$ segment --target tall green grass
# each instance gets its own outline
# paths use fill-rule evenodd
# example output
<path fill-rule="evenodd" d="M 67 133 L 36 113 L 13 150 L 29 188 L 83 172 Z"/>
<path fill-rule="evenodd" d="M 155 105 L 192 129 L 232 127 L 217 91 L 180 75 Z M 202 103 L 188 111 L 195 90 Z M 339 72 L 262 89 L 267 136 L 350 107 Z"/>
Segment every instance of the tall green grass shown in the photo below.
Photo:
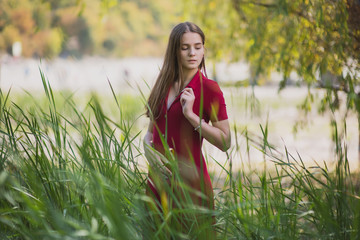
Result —
<path fill-rule="evenodd" d="M 138 163 L 144 158 L 141 143 L 141 131 L 136 125 L 136 117 L 142 112 L 130 113 L 124 111 L 125 100 L 120 98 L 113 91 L 112 110 L 108 110 L 99 97 L 93 95 L 85 105 L 79 107 L 71 94 L 61 96 L 54 92 L 42 73 L 45 101 L 31 97 L 24 102 L 12 100 L 12 94 L 0 92 L 0 239 L 201 239 L 203 230 L 210 226 L 211 221 L 197 222 L 196 214 L 203 213 L 216 216 L 215 230 L 217 239 L 359 239 L 360 213 L 359 179 L 356 173 L 349 172 L 345 137 L 335 133 L 337 163 L 333 171 L 319 165 L 306 167 L 299 154 L 281 154 L 269 143 L 267 126 L 262 126 L 259 131 L 263 137 L 258 138 L 244 129 L 240 131 L 234 125 L 235 145 L 228 154 L 228 161 L 222 168 L 219 178 L 223 180 L 221 188 L 216 190 L 214 211 L 197 208 L 185 199 L 178 199 L 169 188 L 165 193 L 168 197 L 158 209 L 145 192 L 147 173 Z M 270 170 L 265 169 L 248 171 L 232 169 L 232 161 L 238 161 L 239 137 L 246 138 L 247 148 L 256 148 L 263 153 L 265 161 L 269 161 L 275 166 Z M 179 227 L 178 221 L 185 217 L 192 220 L 193 225 L 186 233 Z M 187 202 L 180 208 L 172 208 L 170 200 Z M 334 131 L 337 133 L 337 123 L 333 121 Z"/>

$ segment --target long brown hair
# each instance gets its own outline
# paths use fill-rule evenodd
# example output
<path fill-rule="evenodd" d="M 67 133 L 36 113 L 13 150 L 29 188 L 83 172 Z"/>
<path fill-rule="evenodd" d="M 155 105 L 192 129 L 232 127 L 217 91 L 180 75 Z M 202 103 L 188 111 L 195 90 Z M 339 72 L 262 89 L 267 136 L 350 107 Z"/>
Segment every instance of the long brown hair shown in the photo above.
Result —
<path fill-rule="evenodd" d="M 180 49 L 181 39 L 184 33 L 188 32 L 192 32 L 197 33 L 201 36 L 203 45 L 205 44 L 205 36 L 203 32 L 196 24 L 189 22 L 185 22 L 179 24 L 174 27 L 170 35 L 164 59 L 163 65 L 158 76 L 154 86 L 151 91 L 147 104 L 146 115 L 152 120 L 157 119 L 160 115 L 161 111 L 160 107 L 165 98 L 169 88 L 175 81 L 180 81 L 180 92 L 184 86 L 184 80 L 182 67 L 181 62 Z M 204 56 L 198 68 L 203 71 L 206 76 L 205 60 Z"/>

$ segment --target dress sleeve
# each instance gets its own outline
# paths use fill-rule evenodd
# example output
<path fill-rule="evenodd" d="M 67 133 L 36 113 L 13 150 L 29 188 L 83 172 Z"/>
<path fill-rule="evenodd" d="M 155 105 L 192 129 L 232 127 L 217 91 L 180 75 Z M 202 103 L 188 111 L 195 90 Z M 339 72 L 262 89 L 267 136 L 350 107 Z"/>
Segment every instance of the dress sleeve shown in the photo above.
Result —
<path fill-rule="evenodd" d="M 209 116 L 210 120 L 213 122 L 224 120 L 228 118 L 225 101 L 223 95 L 223 94 L 217 82 L 208 79 L 207 83 L 204 88 L 204 109 L 205 113 Z"/>

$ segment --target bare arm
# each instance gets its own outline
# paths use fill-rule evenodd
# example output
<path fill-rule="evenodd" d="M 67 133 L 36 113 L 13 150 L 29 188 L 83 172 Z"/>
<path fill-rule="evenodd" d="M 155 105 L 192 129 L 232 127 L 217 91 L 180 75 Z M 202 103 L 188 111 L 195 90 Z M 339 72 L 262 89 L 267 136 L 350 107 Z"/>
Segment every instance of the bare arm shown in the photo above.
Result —
<path fill-rule="evenodd" d="M 231 143 L 231 136 L 230 131 L 229 122 L 226 118 L 226 120 L 216 121 L 217 122 L 212 122 L 212 126 L 204 121 L 201 122 L 201 129 L 199 128 L 198 127 L 197 131 L 201 132 L 202 136 L 208 141 L 218 148 L 223 151 L 227 151 L 230 147 Z M 195 113 L 191 113 L 187 118 L 193 127 L 196 128 L 200 125 L 200 118 Z"/>
<path fill-rule="evenodd" d="M 186 88 L 183 92 L 180 100 L 183 107 L 183 111 L 184 115 L 188 120 L 194 128 L 197 128 L 197 131 L 201 131 L 203 137 L 218 148 L 223 151 L 227 151 L 230 147 L 231 143 L 231 138 L 229 122 L 226 118 L 226 120 L 217 121 L 212 122 L 212 125 L 208 124 L 202 120 L 201 125 L 201 130 L 197 127 L 200 125 L 200 117 L 195 114 L 192 109 L 195 98 L 192 88 Z"/>

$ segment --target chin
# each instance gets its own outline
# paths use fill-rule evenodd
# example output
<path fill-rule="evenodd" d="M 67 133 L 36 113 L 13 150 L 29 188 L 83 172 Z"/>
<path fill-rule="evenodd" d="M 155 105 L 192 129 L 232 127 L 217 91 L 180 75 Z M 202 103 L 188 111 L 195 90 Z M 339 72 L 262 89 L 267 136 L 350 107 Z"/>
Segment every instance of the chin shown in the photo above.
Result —
<path fill-rule="evenodd" d="M 192 65 L 187 65 L 183 66 L 183 68 L 189 70 L 198 69 L 199 65 L 195 64 L 190 64 Z"/>

